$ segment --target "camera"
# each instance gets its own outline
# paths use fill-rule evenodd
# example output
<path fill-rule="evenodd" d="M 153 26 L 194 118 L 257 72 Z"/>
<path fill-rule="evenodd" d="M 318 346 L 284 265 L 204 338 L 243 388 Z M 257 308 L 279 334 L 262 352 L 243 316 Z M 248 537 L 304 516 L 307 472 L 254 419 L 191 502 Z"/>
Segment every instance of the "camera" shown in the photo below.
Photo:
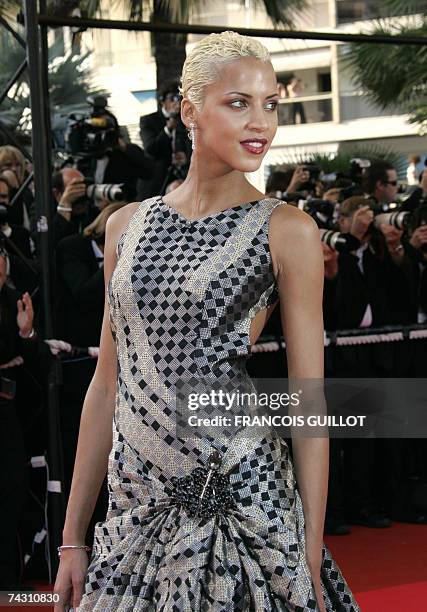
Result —
<path fill-rule="evenodd" d="M 360 245 L 360 241 L 353 235 L 339 232 L 336 228 L 334 218 L 335 208 L 335 204 L 329 201 L 316 198 L 305 200 L 300 193 L 293 193 L 284 195 L 282 192 L 276 192 L 276 196 L 289 203 L 294 203 L 302 210 L 311 216 L 315 221 L 319 229 L 321 241 L 334 250 L 341 252 L 349 252 L 357 249 Z"/>
<path fill-rule="evenodd" d="M 106 110 L 107 100 L 104 96 L 97 96 L 94 98 L 88 98 L 87 101 L 92 107 L 92 111 L 89 115 L 85 115 L 73 113 L 68 118 L 67 125 L 64 137 L 66 151 L 73 155 L 101 157 L 108 150 L 117 146 L 120 133 L 118 124 L 116 118 L 110 112 Z"/>
<path fill-rule="evenodd" d="M 338 231 L 324 229 L 320 229 L 320 235 L 321 241 L 334 250 L 338 252 L 350 252 L 358 249 L 360 245 L 360 241 L 356 237 L 349 233 L 342 233 Z"/>
<path fill-rule="evenodd" d="M 357 249 L 360 245 L 360 241 L 354 236 L 348 233 L 342 233 L 338 231 L 335 225 L 334 215 L 335 211 L 335 204 L 329 201 L 315 198 L 309 200 L 303 201 L 299 207 L 310 215 L 316 222 L 319 228 L 321 241 L 334 250 L 340 252 L 349 252 Z"/>
<path fill-rule="evenodd" d="M 86 197 L 92 201 L 98 208 L 103 200 L 108 202 L 108 203 L 123 202 L 129 201 L 133 195 L 124 183 L 116 184 L 96 184 L 90 179 L 86 178 L 84 181 L 87 187 L 86 193 Z"/>

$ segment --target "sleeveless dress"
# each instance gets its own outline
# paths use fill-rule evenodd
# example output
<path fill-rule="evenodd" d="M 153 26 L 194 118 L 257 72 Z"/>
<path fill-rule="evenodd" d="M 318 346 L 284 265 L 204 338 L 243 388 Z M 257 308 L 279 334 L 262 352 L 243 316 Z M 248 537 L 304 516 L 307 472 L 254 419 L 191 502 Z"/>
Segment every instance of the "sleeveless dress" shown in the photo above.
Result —
<path fill-rule="evenodd" d="M 249 378 L 244 365 L 250 354 L 249 326 L 255 314 L 278 300 L 268 242 L 269 215 L 283 201 L 268 198 L 243 204 L 191 221 L 156 197 L 142 201 L 117 245 L 118 260 L 108 287 L 111 328 L 117 345 L 118 374 L 112 445 L 108 469 L 109 505 L 105 521 L 96 524 L 93 549 L 79 611 L 256 612 L 319 610 L 305 554 L 304 514 L 287 444 L 273 432 L 225 441 L 207 436 L 197 439 L 184 439 L 177 434 L 175 385 L 179 379 L 196 383 L 198 379 L 227 382 Z M 322 585 L 327 611 L 356 612 L 360 609 L 327 547 L 323 545 Z"/>

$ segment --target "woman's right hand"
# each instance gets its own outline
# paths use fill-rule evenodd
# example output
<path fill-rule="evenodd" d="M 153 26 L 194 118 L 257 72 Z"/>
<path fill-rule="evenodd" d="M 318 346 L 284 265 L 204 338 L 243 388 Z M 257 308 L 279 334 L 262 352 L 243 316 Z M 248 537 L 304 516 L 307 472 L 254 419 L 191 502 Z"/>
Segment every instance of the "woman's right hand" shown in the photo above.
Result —
<path fill-rule="evenodd" d="M 54 593 L 59 595 L 59 602 L 54 604 L 54 612 L 66 612 L 70 606 L 77 609 L 84 591 L 84 587 L 87 573 L 87 568 L 89 563 L 88 556 L 85 550 L 79 549 L 68 549 L 62 551 L 57 575 L 54 588 Z"/>

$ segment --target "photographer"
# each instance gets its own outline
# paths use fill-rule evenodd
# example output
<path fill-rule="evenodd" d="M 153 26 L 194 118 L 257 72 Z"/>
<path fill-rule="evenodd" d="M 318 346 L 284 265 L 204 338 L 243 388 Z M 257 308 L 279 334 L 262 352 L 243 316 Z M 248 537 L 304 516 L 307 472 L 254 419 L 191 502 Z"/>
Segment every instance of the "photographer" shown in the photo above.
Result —
<path fill-rule="evenodd" d="M 180 110 L 181 98 L 178 88 L 178 82 L 172 82 L 161 88 L 159 98 L 160 107 L 158 111 L 140 118 L 140 133 L 145 152 L 153 158 L 155 165 L 152 180 L 144 184 L 144 198 L 164 193 L 168 183 L 176 179 L 185 178 L 188 169 L 191 153 L 191 143 L 187 135 L 187 131 L 180 117 Z"/>
<path fill-rule="evenodd" d="M 36 263 L 33 258 L 34 245 L 31 239 L 29 230 L 22 226 L 13 224 L 9 222 L 9 218 L 11 210 L 10 201 L 10 185 L 7 179 L 2 175 L 0 175 L 0 239 L 8 256 L 7 284 L 12 287 L 20 291 L 28 291 L 32 292 L 36 288 L 38 280 L 38 274 Z M 32 271 L 28 264 L 32 265 Z"/>
<path fill-rule="evenodd" d="M 278 197 L 283 200 L 287 199 L 288 194 L 300 193 L 310 180 L 310 172 L 308 167 L 302 166 L 297 166 L 294 168 L 290 168 L 286 170 L 279 171 L 275 171 L 270 174 L 266 184 L 266 195 L 272 197 Z M 301 199 L 305 196 L 301 193 Z"/>
<path fill-rule="evenodd" d="M 57 244 L 57 267 L 60 285 L 60 303 L 57 315 L 58 323 L 58 331 L 61 339 L 79 347 L 98 346 L 102 321 L 104 304 L 103 251 L 103 243 L 105 235 L 105 226 L 108 218 L 114 211 L 123 206 L 120 202 L 106 206 L 97 216 L 94 221 L 85 228 L 82 234 L 76 234 L 66 237 Z"/>
<path fill-rule="evenodd" d="M 423 324 L 427 322 L 427 170 L 424 170 L 421 176 L 419 188 L 412 194 L 411 199 L 413 203 L 409 221 L 404 235 L 402 241 L 404 251 L 410 263 L 411 273 L 410 277 L 411 281 L 410 294 L 414 307 L 414 315 L 413 322 Z M 405 204 L 409 203 L 408 199 Z"/>
<path fill-rule="evenodd" d="M 88 117 L 78 117 L 72 116 L 66 134 L 67 150 L 78 158 L 77 167 L 82 173 L 97 184 L 122 184 L 128 196 L 128 201 L 132 201 L 136 198 L 138 181 L 152 177 L 154 167 L 154 163 L 138 145 L 125 141 L 121 133 L 117 119 L 107 107 L 107 100 L 105 96 L 100 95 L 87 99 L 93 110 Z"/>
<path fill-rule="evenodd" d="M 385 209 L 388 204 L 395 201 L 396 196 L 398 192 L 398 183 L 396 170 L 392 164 L 384 161 L 376 161 L 364 170 L 362 181 L 362 186 L 366 195 L 375 200 L 379 205 Z"/>
<path fill-rule="evenodd" d="M 53 220 L 53 224 L 54 244 L 56 245 L 62 238 L 75 234 L 81 234 L 84 228 L 92 222 L 99 212 L 87 196 L 87 188 L 83 174 L 77 170 L 70 168 L 64 168 L 53 175 L 52 180 L 53 195 L 57 204 Z"/>
<path fill-rule="evenodd" d="M 411 322 L 412 313 L 410 304 L 404 301 L 409 291 L 409 277 L 403 248 L 400 243 L 403 232 L 396 228 L 382 224 L 377 228 L 373 226 L 374 214 L 368 200 L 360 196 L 354 196 L 344 201 L 340 206 L 338 216 L 339 229 L 343 233 L 350 233 L 360 241 L 361 245 L 356 251 L 338 253 L 325 244 L 323 246 L 325 261 L 325 291 L 329 292 L 328 303 L 333 310 L 326 313 L 327 329 L 344 329 L 369 326 L 380 326 L 390 324 L 401 324 Z"/>
<path fill-rule="evenodd" d="M 20 150 L 13 146 L 8 145 L 0 146 L 0 174 L 8 181 L 9 187 L 9 200 L 11 201 L 27 177 L 26 162 L 24 157 Z M 19 197 L 15 201 L 9 212 L 9 222 L 17 226 L 22 226 L 31 231 L 34 226 L 35 211 L 34 208 L 34 196 L 30 189 L 26 187 Z"/>

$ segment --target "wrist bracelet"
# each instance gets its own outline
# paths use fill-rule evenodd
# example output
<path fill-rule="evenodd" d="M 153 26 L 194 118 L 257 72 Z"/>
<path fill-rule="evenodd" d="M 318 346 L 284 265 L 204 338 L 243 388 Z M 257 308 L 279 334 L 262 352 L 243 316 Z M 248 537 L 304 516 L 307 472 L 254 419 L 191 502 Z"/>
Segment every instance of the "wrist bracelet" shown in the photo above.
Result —
<path fill-rule="evenodd" d="M 33 338 L 35 334 L 35 330 L 34 327 L 33 327 L 30 332 L 29 335 L 25 336 L 22 335 L 20 331 L 19 333 L 20 337 L 24 339 L 29 339 Z"/>
<path fill-rule="evenodd" d="M 65 207 L 61 205 L 58 205 L 56 210 L 62 212 L 67 212 L 71 213 L 72 212 L 72 208 Z"/>
<path fill-rule="evenodd" d="M 61 557 L 62 550 L 67 549 L 82 549 L 86 551 L 86 552 L 90 552 L 91 551 L 91 547 L 84 545 L 63 545 L 58 547 L 57 546 L 58 556 Z"/>

